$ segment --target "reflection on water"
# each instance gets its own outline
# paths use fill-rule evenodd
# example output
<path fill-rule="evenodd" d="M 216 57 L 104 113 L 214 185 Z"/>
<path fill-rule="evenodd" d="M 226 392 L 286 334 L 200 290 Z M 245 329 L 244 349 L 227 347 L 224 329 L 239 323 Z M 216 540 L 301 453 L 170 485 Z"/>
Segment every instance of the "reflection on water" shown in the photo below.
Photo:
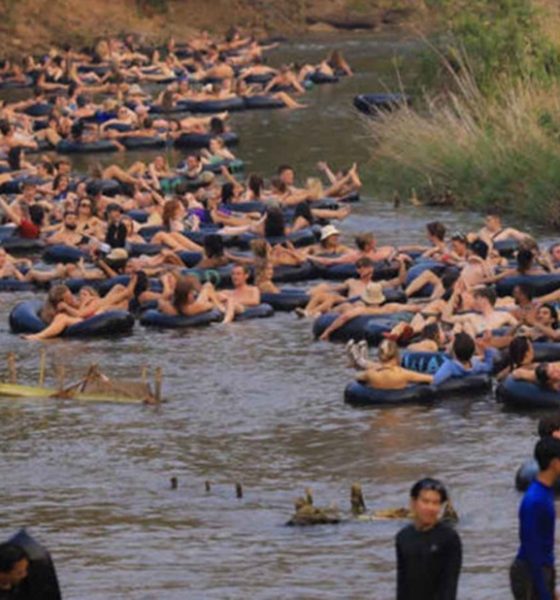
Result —
<path fill-rule="evenodd" d="M 531 449 L 536 418 L 505 413 L 488 397 L 449 401 L 432 407 L 410 407 L 373 411 L 351 409 L 342 403 L 342 389 L 352 376 L 340 346 L 312 342 L 309 323 L 283 313 L 272 319 L 184 332 L 147 332 L 137 324 L 133 336 L 113 341 L 55 341 L 48 344 L 50 363 L 66 362 L 69 379 L 95 361 L 119 377 L 135 377 L 143 365 L 164 366 L 167 403 L 159 409 L 133 406 L 79 405 L 69 402 L 0 400 L 0 517 L 5 538 L 20 526 L 27 526 L 52 548 L 67 599 L 166 599 L 170 600 L 241 598 L 278 599 L 393 598 L 395 580 L 393 538 L 401 523 L 357 522 L 304 530 L 284 527 L 296 496 L 311 485 L 317 503 L 348 510 L 350 484 L 361 481 L 369 509 L 406 505 L 409 486 L 415 479 L 428 474 L 444 478 L 461 517 L 460 530 L 466 548 L 460 597 L 475 600 L 507 597 L 507 566 L 516 548 L 516 513 L 519 497 L 512 488 L 514 470 Z M 356 160 L 370 170 L 363 128 L 350 103 L 355 92 L 381 90 L 394 84 L 393 53 L 414 56 L 414 45 L 362 37 L 336 45 L 342 47 L 359 74 L 335 86 L 318 87 L 305 100 L 314 108 L 290 113 L 283 111 L 243 113 L 232 117 L 233 126 L 243 134 L 239 154 L 249 162 L 251 169 L 269 174 L 282 161 L 294 164 L 303 178 L 321 158 L 343 167 Z M 425 222 L 435 217 L 434 211 L 404 207 L 398 211 L 386 204 L 370 200 L 362 203 L 344 227 L 348 233 L 373 229 L 384 243 L 421 241 Z M 7 313 L 18 296 L 1 295 L 0 336 L 5 349 L 18 352 L 20 379 L 36 378 L 38 348 L 8 334 Z M 318 41 L 281 48 L 272 61 L 305 56 L 312 61 L 326 54 L 331 42 Z M 436 215 L 453 229 L 465 229 L 478 223 L 478 216 L 441 211 Z M 234 482 L 243 482 L 245 498 L 236 500 Z M 170 490 L 170 476 L 179 478 L 179 490 Z M 205 493 L 204 481 L 212 481 L 211 493 Z"/>

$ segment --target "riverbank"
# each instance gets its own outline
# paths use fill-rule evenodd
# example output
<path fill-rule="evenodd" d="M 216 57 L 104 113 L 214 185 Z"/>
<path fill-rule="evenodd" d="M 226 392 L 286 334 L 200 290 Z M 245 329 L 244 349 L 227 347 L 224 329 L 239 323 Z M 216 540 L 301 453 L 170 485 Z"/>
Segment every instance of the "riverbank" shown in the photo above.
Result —
<path fill-rule="evenodd" d="M 262 0 L 217 0 L 211 3 L 200 0 L 123 0 L 116 2 L 109 0 L 95 0 L 85 3 L 75 0 L 59 0 L 52 2 L 45 0 L 0 0 L 3 18 L 0 28 L 0 43 L 3 55 L 17 57 L 23 53 L 46 51 L 53 44 L 70 43 L 76 46 L 90 45 L 100 37 L 132 32 L 151 43 L 160 43 L 172 35 L 182 41 L 198 31 L 206 29 L 214 33 L 222 33 L 235 24 L 262 37 L 273 35 L 291 36 L 311 31 L 330 32 L 356 30 L 379 31 L 389 27 L 405 27 L 412 23 L 419 25 L 425 18 L 426 9 L 423 0 L 312 0 L 308 2 L 281 0 L 273 3 Z"/>

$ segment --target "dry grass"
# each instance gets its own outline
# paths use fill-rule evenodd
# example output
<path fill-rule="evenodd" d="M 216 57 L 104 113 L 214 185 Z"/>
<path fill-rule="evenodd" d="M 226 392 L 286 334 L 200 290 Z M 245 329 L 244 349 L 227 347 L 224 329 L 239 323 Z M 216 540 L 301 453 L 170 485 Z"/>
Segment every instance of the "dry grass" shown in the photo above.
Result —
<path fill-rule="evenodd" d="M 401 195 L 409 195 L 414 188 L 420 200 L 428 204 L 452 204 L 465 208 L 499 208 L 517 213 L 521 217 L 560 226 L 560 84 L 538 84 L 528 81 L 502 81 L 497 94 L 488 100 L 481 94 L 467 68 L 463 68 L 461 76 L 454 75 L 457 92 L 441 98 L 427 97 L 421 112 L 405 107 L 393 113 L 387 113 L 367 124 L 375 145 L 372 151 L 377 183 L 388 193 L 398 190 Z"/>

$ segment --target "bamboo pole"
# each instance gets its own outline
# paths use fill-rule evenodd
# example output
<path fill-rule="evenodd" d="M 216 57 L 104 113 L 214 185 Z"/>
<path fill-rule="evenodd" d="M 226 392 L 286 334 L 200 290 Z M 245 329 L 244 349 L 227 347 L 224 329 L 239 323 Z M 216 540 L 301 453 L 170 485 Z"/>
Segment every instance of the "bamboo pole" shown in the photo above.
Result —
<path fill-rule="evenodd" d="M 40 352 L 39 376 L 39 386 L 43 386 L 44 384 L 45 379 L 46 357 L 46 351 L 43 347 Z"/>
<path fill-rule="evenodd" d="M 157 403 L 161 402 L 162 396 L 162 371 L 161 367 L 157 367 L 155 371 L 155 398 Z"/>

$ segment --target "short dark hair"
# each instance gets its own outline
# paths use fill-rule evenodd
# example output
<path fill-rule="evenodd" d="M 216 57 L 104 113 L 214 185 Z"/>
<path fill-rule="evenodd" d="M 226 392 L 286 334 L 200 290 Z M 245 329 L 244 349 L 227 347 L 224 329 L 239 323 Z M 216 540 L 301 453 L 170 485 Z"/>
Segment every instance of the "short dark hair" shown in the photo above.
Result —
<path fill-rule="evenodd" d="M 446 488 L 439 480 L 427 477 L 429 478 L 424 478 L 416 482 L 412 487 L 410 491 L 410 497 L 415 500 L 418 499 L 422 491 L 434 491 L 439 493 L 441 502 L 444 503 L 448 501 L 448 494 Z"/>
<path fill-rule="evenodd" d="M 466 362 L 470 361 L 475 351 L 475 344 L 473 338 L 469 334 L 462 332 L 456 334 L 453 343 L 453 352 L 456 358 L 461 362 Z"/>
<path fill-rule="evenodd" d="M 277 174 L 280 175 L 284 172 L 289 170 L 294 171 L 293 167 L 287 164 L 283 164 L 279 166 L 277 170 Z"/>
<path fill-rule="evenodd" d="M 521 292 L 521 294 L 525 296 L 528 300 L 532 300 L 534 297 L 534 288 L 531 284 L 527 283 L 520 283 L 513 286 L 516 288 Z"/>
<path fill-rule="evenodd" d="M 0 573 L 8 573 L 13 569 L 14 565 L 23 559 L 28 558 L 26 554 L 22 548 L 10 542 L 6 542 L 1 544 L 0 545 Z"/>
<path fill-rule="evenodd" d="M 496 292 L 494 287 L 490 286 L 480 289 L 476 289 L 474 293 L 474 297 L 483 298 L 487 299 L 490 304 L 494 307 L 496 300 Z"/>
<path fill-rule="evenodd" d="M 525 336 L 515 336 L 511 341 L 509 345 L 509 358 L 511 367 L 514 368 L 521 366 L 530 348 L 530 343 L 529 339 Z"/>
<path fill-rule="evenodd" d="M 357 260 L 355 264 L 356 268 L 369 267 L 373 267 L 374 265 L 373 261 L 368 257 L 362 257 Z"/>
<path fill-rule="evenodd" d="M 560 459 L 560 440 L 549 436 L 540 439 L 536 444 L 534 451 L 534 457 L 538 464 L 541 471 L 548 469 L 553 459 Z"/>
<path fill-rule="evenodd" d="M 232 269 L 235 268 L 241 268 L 244 272 L 246 275 L 250 275 L 250 270 L 248 266 L 246 264 L 242 263 L 234 263 Z"/>
<path fill-rule="evenodd" d="M 541 438 L 547 437 L 551 437 L 556 431 L 560 431 L 560 412 L 554 413 L 556 414 L 546 416 L 540 419 L 538 425 L 538 436 Z"/>
<path fill-rule="evenodd" d="M 489 250 L 488 244 L 481 239 L 477 239 L 470 244 L 469 245 L 469 249 L 476 255 L 484 260 L 487 258 Z"/>
<path fill-rule="evenodd" d="M 429 234 L 434 237 L 441 241 L 443 241 L 445 237 L 446 232 L 446 228 L 440 221 L 435 221 L 427 223 L 426 228 Z"/>

